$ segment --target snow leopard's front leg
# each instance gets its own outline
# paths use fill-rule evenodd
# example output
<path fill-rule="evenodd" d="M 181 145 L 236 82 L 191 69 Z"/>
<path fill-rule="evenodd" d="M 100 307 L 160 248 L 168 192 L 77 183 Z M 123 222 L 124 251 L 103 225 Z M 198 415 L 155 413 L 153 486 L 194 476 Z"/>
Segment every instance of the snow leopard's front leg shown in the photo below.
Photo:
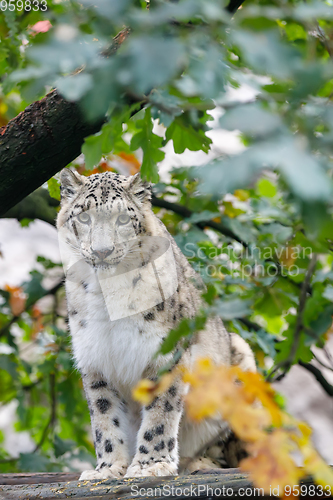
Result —
<path fill-rule="evenodd" d="M 184 384 L 180 381 L 173 384 L 165 393 L 155 398 L 151 404 L 143 408 L 143 417 L 137 439 L 137 450 L 132 462 L 128 469 L 125 477 L 158 476 L 165 476 L 177 474 L 178 463 L 179 459 L 178 452 L 178 432 L 183 409 L 182 397 L 184 393 Z"/>
<path fill-rule="evenodd" d="M 104 380 L 102 376 L 95 373 L 83 374 L 83 383 L 91 416 L 91 424 L 97 458 L 97 465 L 95 470 L 88 470 L 81 473 L 80 480 L 112 478 L 118 478 L 123 476 L 127 469 L 129 462 L 127 440 L 128 420 L 126 402 L 122 400 L 117 390 Z"/>

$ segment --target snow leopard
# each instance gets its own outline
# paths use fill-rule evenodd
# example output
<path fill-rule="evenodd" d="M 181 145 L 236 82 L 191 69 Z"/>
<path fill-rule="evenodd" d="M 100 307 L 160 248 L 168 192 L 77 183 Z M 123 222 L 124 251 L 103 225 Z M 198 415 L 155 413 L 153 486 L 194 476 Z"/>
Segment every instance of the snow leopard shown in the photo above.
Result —
<path fill-rule="evenodd" d="M 160 370 L 175 359 L 174 351 L 165 356 L 155 355 L 171 330 L 176 328 L 182 318 L 195 318 L 202 305 L 202 282 L 160 219 L 154 214 L 151 204 L 151 186 L 140 178 L 140 174 L 127 177 L 110 171 L 83 177 L 76 171 L 67 168 L 61 171 L 61 206 L 57 219 L 60 249 L 66 277 L 65 282 L 69 326 L 75 363 L 81 374 L 91 418 L 91 425 L 97 459 L 96 469 L 82 472 L 81 479 L 95 479 L 152 476 L 167 476 L 177 474 L 181 463 L 185 464 L 217 436 L 227 430 L 227 424 L 220 417 L 195 423 L 188 418 L 182 401 L 189 388 L 177 377 L 168 389 L 145 406 L 133 400 L 131 391 L 142 378 L 156 380 Z M 238 365 L 244 370 L 256 371 L 254 356 L 248 344 L 237 334 L 227 332 L 220 317 L 210 316 L 202 330 L 195 333 L 185 349 L 180 354 L 180 363 L 191 370 L 199 357 L 210 357 L 216 365 Z M 198 462 L 204 467 L 216 466 L 217 462 L 202 455 Z"/>

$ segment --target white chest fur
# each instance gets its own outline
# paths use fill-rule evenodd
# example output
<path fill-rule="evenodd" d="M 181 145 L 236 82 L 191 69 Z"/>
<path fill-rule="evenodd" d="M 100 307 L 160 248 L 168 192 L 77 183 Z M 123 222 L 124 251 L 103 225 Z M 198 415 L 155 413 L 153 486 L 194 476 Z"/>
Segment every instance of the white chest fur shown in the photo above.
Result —
<path fill-rule="evenodd" d="M 83 281 L 79 282 L 67 281 L 66 285 L 70 325 L 74 354 L 78 368 L 84 373 L 88 370 L 97 372 L 118 387 L 130 389 L 142 376 L 158 348 L 162 338 L 167 332 L 167 327 L 157 321 L 150 323 L 144 320 L 143 315 L 139 313 L 128 317 L 112 321 L 108 312 L 112 306 L 112 301 L 106 305 L 108 298 L 101 290 L 100 282 L 92 270 L 89 276 L 85 275 Z"/>

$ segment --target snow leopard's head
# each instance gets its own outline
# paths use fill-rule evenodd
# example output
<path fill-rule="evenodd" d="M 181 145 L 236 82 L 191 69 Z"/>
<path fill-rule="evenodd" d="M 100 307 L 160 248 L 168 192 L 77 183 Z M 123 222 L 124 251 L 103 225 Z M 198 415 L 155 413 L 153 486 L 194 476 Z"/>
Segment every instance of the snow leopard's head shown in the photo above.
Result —
<path fill-rule="evenodd" d="M 124 176 L 110 172 L 92 175 L 88 177 L 82 176 L 73 170 L 65 169 L 61 171 L 61 208 L 57 220 L 57 227 L 62 240 L 78 260 L 83 258 L 91 267 L 104 269 L 115 267 L 127 256 L 133 254 L 138 255 L 138 248 L 140 248 L 140 238 L 145 234 L 149 234 L 149 220 L 151 191 L 149 185 L 142 181 L 139 174 L 129 177 Z"/>

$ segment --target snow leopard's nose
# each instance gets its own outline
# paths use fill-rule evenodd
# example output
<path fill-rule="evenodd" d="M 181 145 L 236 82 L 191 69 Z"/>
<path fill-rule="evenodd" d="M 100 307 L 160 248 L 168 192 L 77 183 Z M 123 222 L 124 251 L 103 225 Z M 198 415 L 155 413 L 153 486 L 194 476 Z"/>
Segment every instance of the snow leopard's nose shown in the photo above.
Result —
<path fill-rule="evenodd" d="M 92 253 L 100 259 L 103 260 L 109 256 L 114 250 L 114 246 L 112 249 L 107 248 L 98 250 L 92 250 Z"/>

